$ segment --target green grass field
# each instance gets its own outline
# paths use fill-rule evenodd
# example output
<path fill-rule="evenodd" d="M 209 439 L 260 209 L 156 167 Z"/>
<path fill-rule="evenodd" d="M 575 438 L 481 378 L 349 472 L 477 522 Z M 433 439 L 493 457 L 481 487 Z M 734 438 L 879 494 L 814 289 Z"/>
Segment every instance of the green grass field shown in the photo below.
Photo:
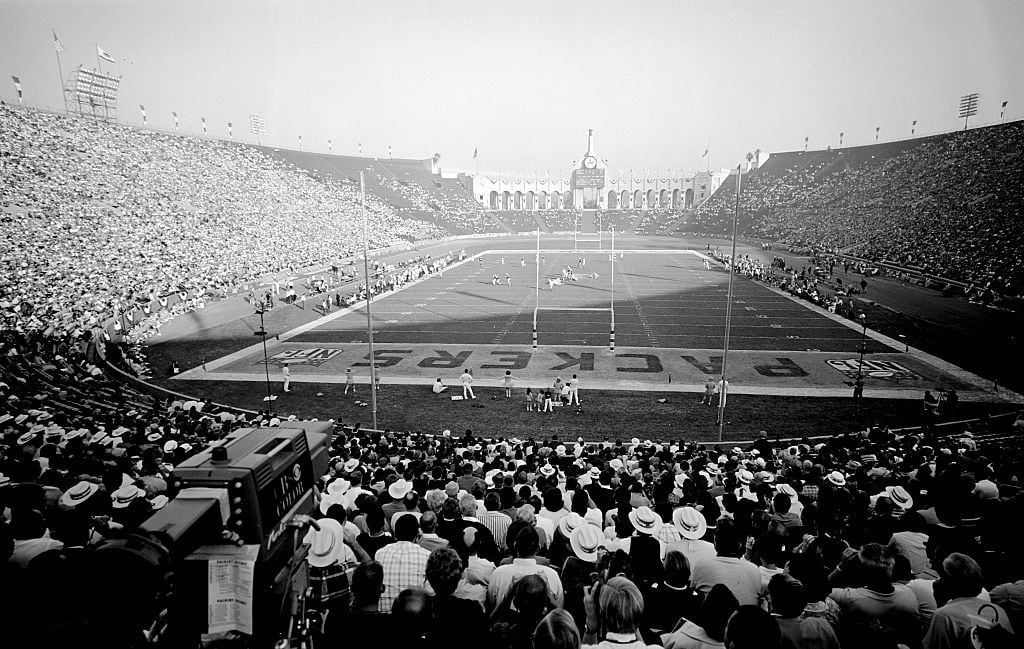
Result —
<path fill-rule="evenodd" d="M 516 436 L 520 437 L 557 435 L 562 438 L 594 440 L 638 437 L 656 439 L 713 440 L 717 435 L 717 409 L 700 404 L 700 394 L 614 391 L 581 392 L 583 414 L 575 415 L 572 407 L 556 408 L 550 413 L 526 412 L 523 389 L 514 389 L 514 399 L 506 399 L 501 388 L 478 388 L 476 401 L 450 401 L 449 392 L 435 396 L 427 386 L 384 385 L 378 393 L 378 421 L 381 428 L 430 432 L 473 430 L 476 434 Z M 920 401 L 865 399 L 860 414 L 852 399 L 802 398 L 734 394 L 729 398 L 724 438 L 728 440 L 752 439 L 763 429 L 773 437 L 796 437 L 844 433 L 880 421 L 891 427 L 919 425 L 922 407 Z M 370 400 L 368 386 L 359 384 L 356 395 L 344 396 L 342 385 L 293 383 L 291 393 L 281 394 L 279 381 L 273 380 L 271 390 L 278 395 L 273 412 L 329 419 L 371 427 L 371 409 L 354 403 Z M 174 388 L 210 400 L 257 410 L 265 409 L 266 385 L 262 382 L 174 381 Z M 1004 412 L 1014 409 L 1006 404 L 961 403 L 957 419 Z"/>

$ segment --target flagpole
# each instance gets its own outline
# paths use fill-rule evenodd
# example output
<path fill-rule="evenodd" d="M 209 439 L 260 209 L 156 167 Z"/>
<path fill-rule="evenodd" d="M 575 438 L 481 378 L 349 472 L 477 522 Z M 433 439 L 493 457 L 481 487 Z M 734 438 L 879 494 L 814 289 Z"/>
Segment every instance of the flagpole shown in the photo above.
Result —
<path fill-rule="evenodd" d="M 65 113 L 68 113 L 67 98 L 64 93 L 63 82 L 63 77 L 62 66 L 60 56 L 60 50 L 56 46 L 59 41 L 55 41 L 55 52 L 58 65 L 59 79 L 59 83 L 64 104 L 65 108 Z"/>
<path fill-rule="evenodd" d="M 364 271 L 366 291 L 366 303 L 367 325 L 370 369 L 370 386 L 372 421 L 372 429 L 377 430 L 376 372 L 373 345 L 373 333 L 371 311 L 371 293 L 368 254 L 367 216 L 365 206 L 365 196 L 364 173 L 360 170 L 360 185 L 361 207 L 363 222 L 362 226 L 363 232 Z"/>
<path fill-rule="evenodd" d="M 719 397 L 718 430 L 718 442 L 722 443 L 724 423 L 724 414 L 727 398 L 726 375 L 732 313 L 734 273 L 735 267 L 737 226 L 742 173 L 739 164 L 737 168 L 736 193 L 733 222 L 732 243 L 732 249 L 729 261 L 729 272 L 727 298 L 726 323 L 725 330 L 722 369 Z"/>
<path fill-rule="evenodd" d="M 100 57 L 99 53 L 100 49 L 99 50 L 98 42 L 94 43 L 96 47 L 96 55 L 98 67 L 98 71 L 102 74 L 102 66 Z"/>

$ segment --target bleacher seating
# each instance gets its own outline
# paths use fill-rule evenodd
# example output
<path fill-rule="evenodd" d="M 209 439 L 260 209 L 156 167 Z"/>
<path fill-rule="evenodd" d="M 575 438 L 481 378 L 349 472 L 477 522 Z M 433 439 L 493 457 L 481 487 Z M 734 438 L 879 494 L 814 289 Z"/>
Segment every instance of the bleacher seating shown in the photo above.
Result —
<path fill-rule="evenodd" d="M 1024 226 L 1016 216 L 1024 203 L 1024 193 L 1018 180 L 1024 173 L 1024 122 L 1013 123 L 898 142 L 836 150 L 773 154 L 764 166 L 743 176 L 739 229 L 742 236 L 788 245 L 801 250 L 832 250 L 847 248 L 871 260 L 888 261 L 950 279 L 971 283 L 1011 296 L 1024 295 L 1024 260 L 1018 252 L 1024 242 Z M 730 177 L 692 219 L 688 231 L 704 234 L 724 234 L 730 231 L 736 178 Z"/>

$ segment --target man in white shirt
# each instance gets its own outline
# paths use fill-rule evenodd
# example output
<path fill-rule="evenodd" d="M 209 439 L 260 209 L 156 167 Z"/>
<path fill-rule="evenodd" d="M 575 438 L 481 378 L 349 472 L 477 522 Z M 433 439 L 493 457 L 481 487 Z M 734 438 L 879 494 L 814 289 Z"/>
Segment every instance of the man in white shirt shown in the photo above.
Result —
<path fill-rule="evenodd" d="M 757 566 L 742 558 L 743 550 L 742 540 L 732 521 L 728 519 L 718 521 L 715 541 L 716 557 L 702 559 L 693 567 L 691 575 L 691 585 L 705 596 L 717 582 L 723 584 L 733 593 L 740 605 L 758 605 L 761 588 L 761 575 Z"/>
<path fill-rule="evenodd" d="M 472 375 L 466 368 L 460 378 L 463 389 L 463 399 L 475 399 L 472 387 L 473 379 Z"/>
<path fill-rule="evenodd" d="M 502 602 L 516 580 L 527 575 L 539 575 L 546 583 L 553 600 L 559 608 L 563 605 L 564 597 L 562 584 L 558 573 L 548 566 L 542 566 L 537 563 L 536 554 L 539 548 L 539 537 L 534 527 L 524 527 L 516 537 L 513 563 L 497 567 L 492 574 L 488 588 L 488 611 Z"/>

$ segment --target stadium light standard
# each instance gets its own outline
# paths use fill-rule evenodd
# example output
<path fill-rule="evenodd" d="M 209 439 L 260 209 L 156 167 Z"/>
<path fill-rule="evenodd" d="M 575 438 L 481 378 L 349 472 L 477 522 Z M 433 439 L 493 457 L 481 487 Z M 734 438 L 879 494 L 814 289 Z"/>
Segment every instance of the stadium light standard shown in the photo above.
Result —
<path fill-rule="evenodd" d="M 723 436 L 725 407 L 728 393 L 726 378 L 733 299 L 733 291 L 735 267 L 738 214 L 742 175 L 741 170 L 741 165 L 737 165 L 736 190 L 733 224 L 731 255 L 729 261 L 729 272 L 727 296 L 727 304 L 721 379 L 719 391 L 718 434 L 718 442 L 721 443 Z"/>
<path fill-rule="evenodd" d="M 259 316 L 261 325 L 259 330 L 253 333 L 256 336 L 260 336 L 262 340 L 264 359 L 266 382 L 267 395 L 263 399 L 268 405 L 268 413 L 272 410 L 271 406 L 276 398 L 272 393 L 269 371 L 269 363 L 266 340 L 267 336 L 264 319 L 265 307 L 261 304 L 256 310 L 256 314 Z"/>
<path fill-rule="evenodd" d="M 365 193 L 364 172 L 360 170 L 360 192 L 362 217 L 364 265 L 364 272 L 366 292 L 366 305 L 370 374 L 370 385 L 372 424 L 373 429 L 377 430 L 376 373 L 373 343 L 373 334 L 371 310 L 371 292 L 368 259 L 368 238 L 367 215 L 365 207 Z"/>
<path fill-rule="evenodd" d="M 964 130 L 967 131 L 969 117 L 976 116 L 979 102 L 979 93 L 972 93 L 961 97 L 959 107 L 959 117 L 965 120 Z"/>

